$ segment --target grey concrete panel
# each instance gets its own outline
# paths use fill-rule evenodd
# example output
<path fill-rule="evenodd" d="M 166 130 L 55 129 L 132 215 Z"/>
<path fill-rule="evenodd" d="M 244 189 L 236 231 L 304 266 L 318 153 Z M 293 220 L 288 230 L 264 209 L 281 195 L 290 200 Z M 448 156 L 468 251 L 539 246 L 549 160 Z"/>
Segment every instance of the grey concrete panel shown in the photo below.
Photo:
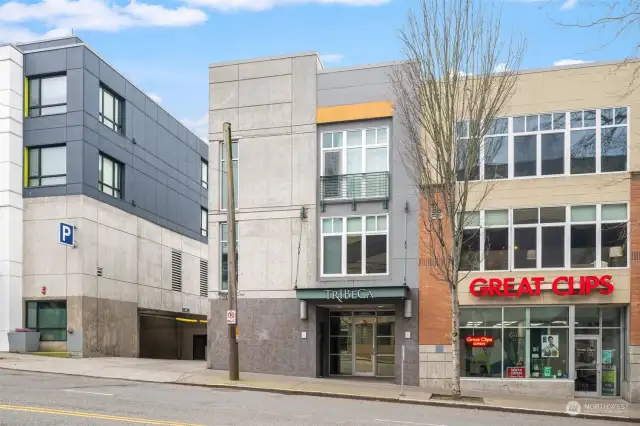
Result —
<path fill-rule="evenodd" d="M 67 189 L 66 185 L 53 185 L 55 186 L 24 188 L 23 195 L 25 197 L 42 197 L 59 196 L 66 195 L 66 191 Z"/>
<path fill-rule="evenodd" d="M 39 75 L 55 73 L 63 73 L 67 71 L 66 54 L 66 49 L 60 49 L 58 50 L 44 51 L 31 53 L 24 56 L 24 72 L 26 77 L 38 76 Z"/>
<path fill-rule="evenodd" d="M 66 195 L 79 195 L 83 194 L 83 184 L 79 183 L 75 183 L 77 184 L 67 184 L 66 189 Z"/>
<path fill-rule="evenodd" d="M 238 80 L 239 76 L 239 66 L 236 64 L 232 65 L 217 67 L 211 67 L 209 70 L 209 83 L 218 83 Z"/>
<path fill-rule="evenodd" d="M 178 135 L 177 135 L 181 142 L 186 145 L 187 143 L 188 138 L 187 136 L 188 132 L 186 128 L 183 124 L 179 123 L 178 124 Z"/>
<path fill-rule="evenodd" d="M 67 70 L 79 69 L 83 68 L 84 58 L 84 52 L 85 48 L 83 46 L 71 47 L 73 48 L 66 49 L 67 55 Z"/>
<path fill-rule="evenodd" d="M 316 87 L 317 59 L 313 56 L 293 58 L 292 93 L 292 125 L 315 124 L 316 120 Z"/>
<path fill-rule="evenodd" d="M 82 140 L 82 132 L 80 131 L 79 139 L 72 141 L 68 141 L 66 145 L 67 169 L 67 175 L 66 179 L 67 185 L 74 184 L 83 184 L 83 167 L 84 161 L 83 147 L 85 144 Z"/>
<path fill-rule="evenodd" d="M 146 113 L 152 121 L 157 121 L 158 107 L 156 103 L 152 100 L 149 98 L 146 99 L 146 104 L 145 111 Z"/>
<path fill-rule="evenodd" d="M 64 128 L 67 124 L 67 115 L 63 114 L 57 114 L 55 115 L 44 116 L 34 117 L 30 117 L 24 121 L 24 131 L 40 130 L 47 129 L 60 128 Z"/>
<path fill-rule="evenodd" d="M 277 59 L 244 63 L 239 64 L 239 80 L 244 80 L 248 79 L 273 76 L 291 74 L 292 70 L 292 58 L 284 58 L 282 59 Z"/>
<path fill-rule="evenodd" d="M 239 81 L 232 81 L 230 82 L 218 83 L 209 85 L 209 104 L 210 109 L 217 109 L 234 108 L 239 106 Z"/>
<path fill-rule="evenodd" d="M 130 106 L 128 109 L 131 113 L 132 119 L 129 123 L 129 127 L 131 128 L 132 136 L 139 148 L 144 150 L 146 146 L 146 116 L 143 111 L 134 106 Z"/>
<path fill-rule="evenodd" d="M 126 98 L 126 85 L 127 81 L 110 66 L 106 63 L 104 61 L 100 61 L 99 66 L 99 76 L 101 83 L 113 91 L 122 98 Z"/>
<path fill-rule="evenodd" d="M 333 89 L 318 91 L 318 107 L 324 107 L 338 105 L 355 104 L 389 100 L 393 98 L 392 89 L 391 85 L 383 86 L 371 84 L 337 89 Z"/>
<path fill-rule="evenodd" d="M 84 70 L 81 68 L 67 70 L 67 112 L 73 112 L 82 111 L 84 103 L 83 94 L 83 78 Z"/>
<path fill-rule="evenodd" d="M 97 55 L 95 55 L 91 50 L 84 48 L 84 68 L 89 72 L 95 76 L 99 76 L 99 66 L 100 60 Z"/>
<path fill-rule="evenodd" d="M 85 144 L 83 152 L 84 156 L 83 169 L 83 181 L 85 185 L 88 185 L 94 188 L 98 187 L 99 174 L 98 170 L 99 152 L 98 147 L 90 144 Z"/>
<path fill-rule="evenodd" d="M 132 109 L 137 108 L 130 103 L 125 105 L 124 112 L 123 135 L 127 139 L 133 139 L 133 125 L 132 127 L 133 120 L 133 116 Z"/>
<path fill-rule="evenodd" d="M 27 131 L 24 132 L 25 145 L 29 147 L 36 146 L 43 146 L 47 145 L 65 143 L 66 141 L 66 127 L 58 128 Z"/>
<path fill-rule="evenodd" d="M 138 89 L 131 83 L 127 81 L 126 86 L 126 97 L 127 101 L 134 105 L 136 107 L 142 110 L 146 109 L 146 103 L 147 97 Z"/>
<path fill-rule="evenodd" d="M 259 106 L 246 107 L 239 109 L 238 120 L 238 128 L 242 130 L 248 129 L 269 128 L 287 126 L 291 126 L 291 103 L 276 104 Z"/>
<path fill-rule="evenodd" d="M 69 126 L 83 126 L 84 124 L 84 112 L 82 111 L 76 111 L 74 112 L 68 112 L 66 116 L 66 125 Z"/>
<path fill-rule="evenodd" d="M 316 328 L 315 307 L 311 305 L 308 314 L 308 320 L 304 321 L 299 319 L 299 302 L 295 299 L 248 299 L 240 298 L 238 302 L 238 314 L 240 367 L 240 371 L 277 374 L 291 376 L 315 377 L 317 373 Z M 214 369 L 228 369 L 228 328 L 223 314 L 229 303 L 225 300 L 209 300 L 210 308 L 208 318 L 208 352 L 207 367 Z M 306 340 L 301 337 L 301 332 L 306 332 Z"/>
<path fill-rule="evenodd" d="M 178 137 L 178 121 L 174 118 L 170 116 L 169 115 L 168 121 L 168 125 L 167 129 L 168 129 L 170 133 L 176 137 Z"/>
<path fill-rule="evenodd" d="M 99 93 L 96 89 L 99 85 L 99 80 L 97 76 L 85 70 L 83 77 L 83 88 L 84 92 L 83 96 L 84 100 L 84 111 L 92 117 L 97 120 L 99 109 Z M 97 126 L 92 126 L 96 132 L 97 130 Z M 98 122 L 94 122 L 91 124 L 95 124 Z"/>
<path fill-rule="evenodd" d="M 82 139 L 84 135 L 84 126 L 67 126 L 66 139 L 69 141 L 83 140 Z"/>
<path fill-rule="evenodd" d="M 233 102 L 221 102 L 221 106 L 217 106 L 216 99 L 212 99 L 212 107 L 217 108 L 227 108 L 235 106 L 241 106 L 239 107 L 280 103 L 291 102 L 292 98 L 292 77 L 289 73 L 288 75 L 283 75 L 245 80 L 240 81 L 237 88 L 239 95 L 235 100 L 240 104 L 234 106 Z M 222 83 L 213 85 L 212 95 L 218 94 L 220 101 L 229 99 L 233 100 L 233 83 Z M 226 85 L 231 85 L 228 90 Z"/>
<path fill-rule="evenodd" d="M 81 43 L 82 42 L 79 38 L 71 36 L 54 40 L 38 41 L 37 42 L 21 43 L 17 45 L 17 48 L 24 52 L 27 52 L 35 50 L 51 48 Z"/>
<path fill-rule="evenodd" d="M 84 341 L 84 356 L 98 356 L 137 357 L 139 353 L 139 343 L 138 308 L 137 303 L 82 297 L 82 318 Z"/>
<path fill-rule="evenodd" d="M 165 130 L 168 129 L 169 123 L 168 125 L 169 117 L 169 116 L 166 111 L 165 112 L 162 108 L 158 108 L 158 121 L 157 119 L 158 124 L 164 128 Z"/>
<path fill-rule="evenodd" d="M 145 143 L 145 147 L 147 151 L 155 156 L 159 156 L 158 139 L 158 131 L 159 127 L 156 122 L 151 119 L 152 118 L 147 117 L 145 121 L 146 121 L 146 126 L 145 137 L 146 135 Z"/>
<path fill-rule="evenodd" d="M 318 74 L 318 90 L 323 90 L 337 88 L 343 88 L 369 84 L 377 84 L 384 85 L 388 83 L 390 74 L 392 68 L 385 64 L 384 66 L 370 67 L 324 72 Z"/>

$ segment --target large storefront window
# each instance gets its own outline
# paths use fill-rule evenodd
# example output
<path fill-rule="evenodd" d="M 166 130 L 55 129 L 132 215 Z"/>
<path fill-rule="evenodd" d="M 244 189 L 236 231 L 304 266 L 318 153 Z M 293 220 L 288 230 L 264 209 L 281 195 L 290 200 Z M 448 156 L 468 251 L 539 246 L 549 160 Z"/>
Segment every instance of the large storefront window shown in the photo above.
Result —
<path fill-rule="evenodd" d="M 29 301 L 27 304 L 26 327 L 30 329 L 35 330 L 40 332 L 40 341 L 67 341 L 67 312 L 66 301 Z"/>
<path fill-rule="evenodd" d="M 575 383 L 575 393 L 587 396 L 619 396 L 624 363 L 624 309 L 616 307 L 578 306 L 574 308 L 559 306 L 544 307 L 460 308 L 460 337 L 461 377 L 557 379 L 573 379 Z M 570 309 L 574 309 L 574 324 L 570 324 Z"/>

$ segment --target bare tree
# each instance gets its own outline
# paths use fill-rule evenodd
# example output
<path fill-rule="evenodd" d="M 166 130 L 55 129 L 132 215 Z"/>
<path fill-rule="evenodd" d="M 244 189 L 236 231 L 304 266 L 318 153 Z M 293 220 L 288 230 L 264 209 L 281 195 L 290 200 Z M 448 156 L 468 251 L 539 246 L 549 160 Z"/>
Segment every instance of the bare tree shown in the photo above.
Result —
<path fill-rule="evenodd" d="M 603 44 L 600 48 L 607 47 L 613 42 L 631 33 L 631 37 L 639 36 L 638 31 L 640 27 L 640 0 L 594 0 L 586 2 L 582 2 L 580 6 L 583 7 L 590 6 L 591 10 L 595 12 L 591 18 L 581 18 L 572 23 L 568 22 L 553 21 L 563 26 L 590 29 L 614 29 L 614 32 L 610 39 Z M 636 61 L 640 53 L 640 38 L 632 41 L 633 47 L 627 58 L 619 67 L 631 66 L 634 67 L 632 77 L 629 84 L 630 91 L 637 89 L 637 84 L 640 77 L 640 62 Z"/>
<path fill-rule="evenodd" d="M 395 95 L 398 116 L 407 130 L 403 153 L 405 165 L 419 193 L 423 206 L 422 225 L 425 231 L 421 244 L 428 254 L 433 278 L 448 286 L 451 297 L 451 336 L 453 364 L 452 393 L 454 398 L 460 398 L 459 318 L 458 284 L 469 274 L 462 272 L 477 269 L 480 259 L 480 247 L 469 247 L 473 236 L 463 229 L 473 219 L 469 212 L 477 211 L 493 187 L 491 183 L 480 180 L 481 175 L 488 179 L 504 177 L 507 169 L 501 158 L 506 152 L 506 138 L 490 136 L 507 130 L 498 130 L 505 122 L 498 119 L 512 95 L 524 49 L 524 41 L 517 41 L 512 37 L 505 43 L 500 34 L 500 12 L 485 12 L 475 0 L 422 0 L 419 13 L 409 12 L 407 26 L 399 33 L 407 60 L 393 69 L 391 78 Z"/>

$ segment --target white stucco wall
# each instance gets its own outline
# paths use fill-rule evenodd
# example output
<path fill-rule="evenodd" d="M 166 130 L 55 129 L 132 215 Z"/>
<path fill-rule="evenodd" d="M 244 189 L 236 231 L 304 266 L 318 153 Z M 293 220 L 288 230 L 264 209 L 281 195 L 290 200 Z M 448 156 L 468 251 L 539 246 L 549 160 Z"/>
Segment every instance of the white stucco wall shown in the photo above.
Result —
<path fill-rule="evenodd" d="M 140 308 L 179 312 L 186 307 L 194 314 L 206 315 L 206 297 L 200 297 L 200 259 L 207 259 L 208 252 L 206 244 L 188 238 L 106 204 L 82 195 L 25 199 L 24 232 L 24 298 L 63 298 L 73 296 L 84 296 L 137 303 Z M 182 251 L 182 292 L 171 291 L 171 249 Z M 77 227 L 75 233 L 76 249 L 58 243 L 58 225 L 61 221 Z M 47 286 L 46 296 L 41 295 L 42 286 Z M 97 267 L 102 267 L 102 276 L 97 275 Z"/>
<path fill-rule="evenodd" d="M 23 234 L 22 230 L 23 210 L 22 190 L 23 136 L 23 56 L 19 51 L 11 46 L 1 46 L 0 51 L 0 352 L 9 350 L 7 332 L 22 326 L 22 264 Z"/>

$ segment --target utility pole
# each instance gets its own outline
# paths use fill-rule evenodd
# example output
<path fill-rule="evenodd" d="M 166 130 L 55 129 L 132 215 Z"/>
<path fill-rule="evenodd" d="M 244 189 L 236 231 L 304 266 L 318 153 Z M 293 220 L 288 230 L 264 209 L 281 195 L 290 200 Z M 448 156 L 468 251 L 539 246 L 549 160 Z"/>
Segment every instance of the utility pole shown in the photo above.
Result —
<path fill-rule="evenodd" d="M 239 381 L 239 357 L 237 335 L 237 291 L 236 236 L 235 204 L 233 162 L 232 149 L 231 124 L 226 121 L 223 125 L 225 152 L 227 171 L 227 187 L 228 200 L 227 207 L 228 253 L 227 257 L 228 267 L 228 290 L 229 310 L 233 312 L 234 319 L 233 323 L 228 324 L 229 328 L 229 380 L 235 381 Z"/>

